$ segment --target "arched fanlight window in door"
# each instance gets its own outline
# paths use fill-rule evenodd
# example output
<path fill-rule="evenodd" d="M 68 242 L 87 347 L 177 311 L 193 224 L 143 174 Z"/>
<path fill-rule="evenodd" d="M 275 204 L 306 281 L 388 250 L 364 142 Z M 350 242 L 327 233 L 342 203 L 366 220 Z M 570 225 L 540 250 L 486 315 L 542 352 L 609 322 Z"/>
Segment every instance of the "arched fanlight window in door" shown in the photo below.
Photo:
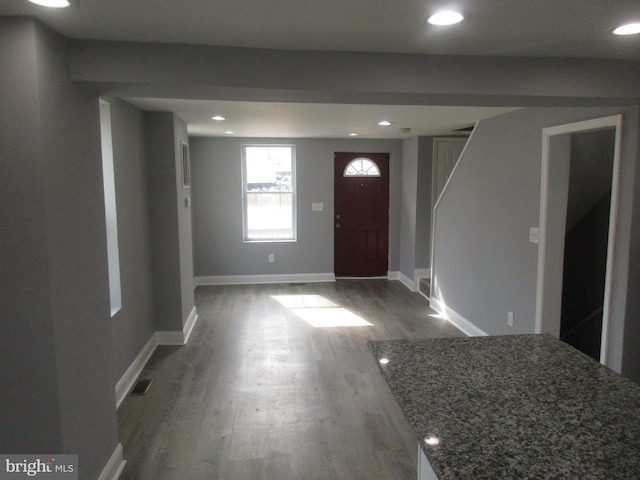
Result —
<path fill-rule="evenodd" d="M 370 159 L 364 157 L 360 157 L 351 161 L 346 167 L 344 171 L 344 177 L 364 177 L 368 176 L 379 177 L 380 175 L 380 171 L 377 165 Z"/>

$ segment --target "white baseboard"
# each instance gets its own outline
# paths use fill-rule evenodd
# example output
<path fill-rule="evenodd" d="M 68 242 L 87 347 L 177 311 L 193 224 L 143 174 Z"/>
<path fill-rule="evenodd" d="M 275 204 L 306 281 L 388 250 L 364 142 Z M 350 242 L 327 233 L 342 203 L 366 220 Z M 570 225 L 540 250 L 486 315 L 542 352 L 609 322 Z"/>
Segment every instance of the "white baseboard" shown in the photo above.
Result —
<path fill-rule="evenodd" d="M 388 272 L 387 276 L 388 280 L 400 280 L 400 272 L 398 271 L 388 271 Z"/>
<path fill-rule="evenodd" d="M 296 283 L 336 282 L 334 273 L 302 273 L 300 274 L 255 275 L 237 275 L 215 276 L 207 276 L 195 277 L 194 282 L 195 286 L 228 285 L 259 284 Z"/>
<path fill-rule="evenodd" d="M 413 292 L 418 291 L 419 284 L 416 276 L 416 280 L 411 279 L 403 273 L 399 271 L 388 271 L 388 280 L 396 280 L 400 281 L 403 285 Z"/>
<path fill-rule="evenodd" d="M 430 269 L 414 269 L 414 279 L 411 279 L 401 272 L 399 271 L 388 271 L 388 280 L 398 280 L 410 290 L 413 292 L 419 291 L 419 280 L 422 278 L 430 278 Z"/>
<path fill-rule="evenodd" d="M 184 333 L 180 331 L 156 331 L 154 335 L 156 342 L 156 346 L 160 345 L 171 346 L 181 346 L 185 345 L 184 338 Z"/>
<path fill-rule="evenodd" d="M 198 319 L 199 319 L 195 306 L 194 306 L 191 311 L 183 328 L 183 331 L 159 331 L 155 332 L 156 342 L 157 345 L 162 345 L 179 346 L 186 345 Z"/>
<path fill-rule="evenodd" d="M 414 292 L 418 290 L 416 282 L 405 275 L 401 272 L 399 272 L 398 279 L 401 283 L 411 291 Z"/>
<path fill-rule="evenodd" d="M 116 402 L 117 409 L 119 407 L 137 380 L 140 374 L 157 347 L 163 345 L 181 346 L 187 343 L 195 325 L 199 317 L 194 305 L 182 331 L 158 331 L 154 332 L 115 386 Z"/>
<path fill-rule="evenodd" d="M 406 287 L 410 290 L 413 291 L 414 286 L 413 282 L 400 271 L 388 271 L 387 280 L 399 281 Z"/>
<path fill-rule="evenodd" d="M 440 301 L 439 299 L 432 297 L 430 300 L 430 306 L 451 323 L 468 336 L 487 336 L 488 334 L 474 325 L 474 324 L 463 317 Z"/>
<path fill-rule="evenodd" d="M 431 270 L 432 269 L 429 268 L 425 269 L 415 269 L 415 277 L 418 278 L 430 278 L 431 276 Z"/>
<path fill-rule="evenodd" d="M 117 407 L 119 407 L 136 381 L 148 361 L 158 345 L 155 332 L 141 350 L 129 367 L 115 386 L 116 400 Z"/>
<path fill-rule="evenodd" d="M 97 480 L 117 480 L 120 476 L 126 464 L 123 455 L 123 449 L 122 444 L 119 443 L 116 447 L 112 455 L 99 476 Z"/>
<path fill-rule="evenodd" d="M 420 283 L 421 279 L 431 279 L 431 269 L 415 269 L 415 285 L 416 289 L 422 296 L 428 300 L 430 300 L 430 292 L 423 292 L 420 288 Z"/>
<path fill-rule="evenodd" d="M 199 318 L 195 305 L 191 311 L 185 324 L 183 330 L 184 344 L 187 344 L 192 332 Z"/>

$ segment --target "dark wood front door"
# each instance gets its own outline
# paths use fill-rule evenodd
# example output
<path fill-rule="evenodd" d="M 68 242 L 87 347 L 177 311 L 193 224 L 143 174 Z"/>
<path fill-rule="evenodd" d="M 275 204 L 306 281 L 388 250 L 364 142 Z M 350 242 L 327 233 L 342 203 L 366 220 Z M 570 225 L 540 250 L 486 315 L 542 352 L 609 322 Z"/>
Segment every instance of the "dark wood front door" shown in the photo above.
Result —
<path fill-rule="evenodd" d="M 389 153 L 336 153 L 334 161 L 334 187 L 335 191 L 334 230 L 334 267 L 336 276 L 386 276 L 388 272 L 389 177 Z"/>

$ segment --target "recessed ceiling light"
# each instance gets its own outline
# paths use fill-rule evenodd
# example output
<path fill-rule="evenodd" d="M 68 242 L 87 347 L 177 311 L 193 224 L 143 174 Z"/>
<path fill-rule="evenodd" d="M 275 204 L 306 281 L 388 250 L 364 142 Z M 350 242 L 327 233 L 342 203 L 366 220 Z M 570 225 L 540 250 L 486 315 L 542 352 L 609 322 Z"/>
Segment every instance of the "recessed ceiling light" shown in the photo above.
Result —
<path fill-rule="evenodd" d="M 620 26 L 613 31 L 613 34 L 618 35 L 629 35 L 640 34 L 640 23 L 631 23 Z"/>
<path fill-rule="evenodd" d="M 425 443 L 429 446 L 438 446 L 440 443 L 440 439 L 432 436 L 430 437 L 425 438 Z"/>
<path fill-rule="evenodd" d="M 391 122 L 384 120 L 377 123 L 379 124 L 377 125 L 382 126 L 388 126 L 392 125 L 392 122 Z"/>
<path fill-rule="evenodd" d="M 451 25 L 459 23 L 464 19 L 463 15 L 458 12 L 452 11 L 443 11 L 433 15 L 428 19 L 428 23 L 435 25 L 444 26 Z"/>
<path fill-rule="evenodd" d="M 27 0 L 30 2 L 37 5 L 46 7 L 55 8 L 66 8 L 70 6 L 69 0 Z"/>
<path fill-rule="evenodd" d="M 236 133 L 233 131 L 228 130 L 230 131 L 226 131 L 223 133 L 230 135 Z"/>
<path fill-rule="evenodd" d="M 358 133 L 352 132 L 354 133 L 349 133 L 348 136 L 350 136 L 354 137 L 359 135 Z"/>
<path fill-rule="evenodd" d="M 211 119 L 217 121 L 224 121 L 225 119 L 226 118 L 220 115 L 214 115 L 216 116 L 212 116 Z"/>

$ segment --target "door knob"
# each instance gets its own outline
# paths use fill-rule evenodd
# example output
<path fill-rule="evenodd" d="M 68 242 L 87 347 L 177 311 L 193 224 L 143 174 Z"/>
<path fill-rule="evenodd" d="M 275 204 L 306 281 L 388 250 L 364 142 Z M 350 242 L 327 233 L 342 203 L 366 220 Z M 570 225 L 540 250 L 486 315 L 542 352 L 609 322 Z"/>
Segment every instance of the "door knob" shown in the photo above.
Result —
<path fill-rule="evenodd" d="M 340 222 L 336 223 L 335 227 L 338 228 L 340 228 L 341 224 L 339 223 Z"/>

